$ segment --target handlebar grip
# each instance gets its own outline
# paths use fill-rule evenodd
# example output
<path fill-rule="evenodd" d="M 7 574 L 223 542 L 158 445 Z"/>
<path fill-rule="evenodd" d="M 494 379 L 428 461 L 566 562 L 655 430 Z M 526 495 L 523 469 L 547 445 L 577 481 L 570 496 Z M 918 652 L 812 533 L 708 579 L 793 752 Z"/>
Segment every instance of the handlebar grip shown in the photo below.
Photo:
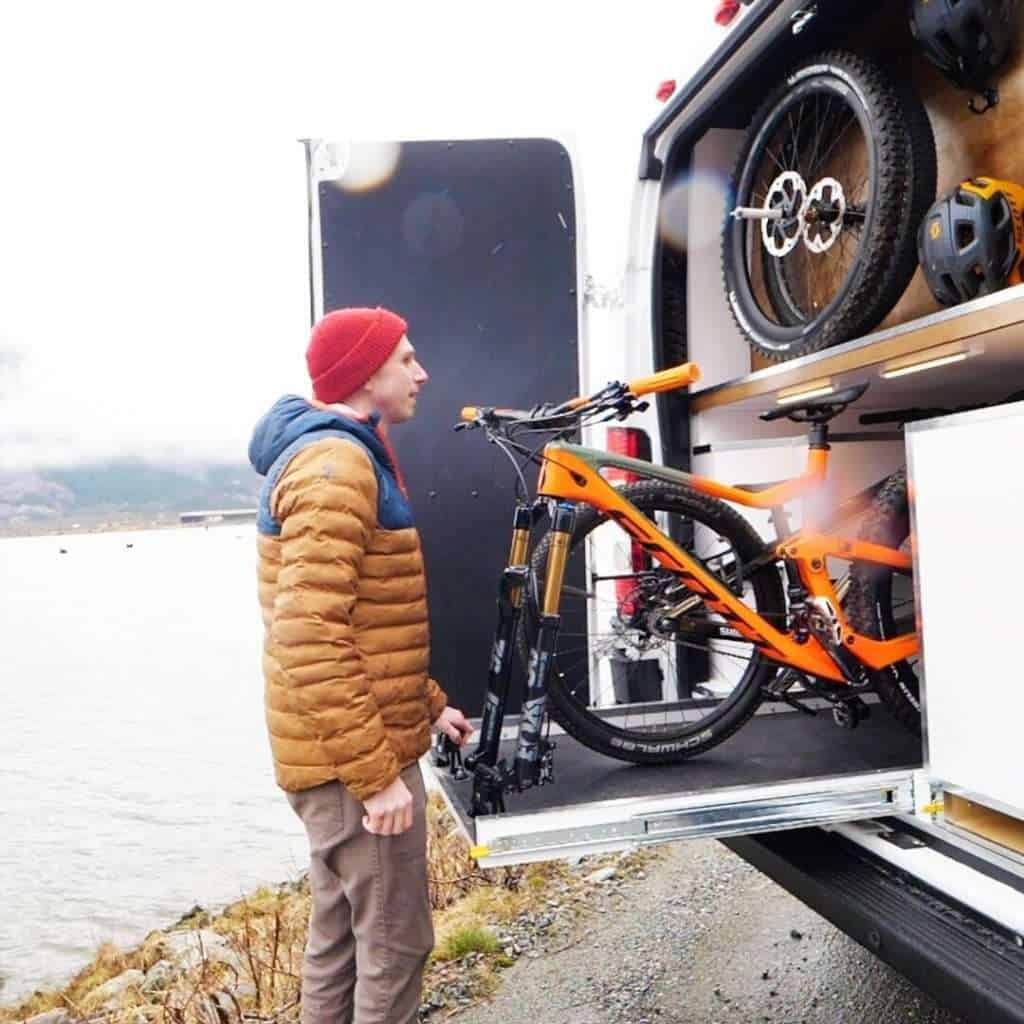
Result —
<path fill-rule="evenodd" d="M 684 363 L 659 372 L 647 377 L 638 379 L 629 384 L 629 391 L 635 396 L 639 397 L 646 394 L 678 390 L 701 379 L 701 372 L 699 366 L 694 363 Z"/>
<path fill-rule="evenodd" d="M 525 420 L 530 418 L 530 411 L 507 408 L 473 407 L 469 406 L 461 408 L 460 419 L 464 422 L 475 422 L 481 417 L 505 420 Z"/>

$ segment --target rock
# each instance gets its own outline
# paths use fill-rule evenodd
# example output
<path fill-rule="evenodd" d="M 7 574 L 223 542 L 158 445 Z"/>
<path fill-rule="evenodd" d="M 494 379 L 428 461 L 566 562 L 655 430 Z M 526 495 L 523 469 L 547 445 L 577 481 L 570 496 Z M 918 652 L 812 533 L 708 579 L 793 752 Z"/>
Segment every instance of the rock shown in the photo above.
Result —
<path fill-rule="evenodd" d="M 803 933 L 796 929 L 792 929 L 790 933 L 791 938 L 797 941 L 801 940 L 803 937 Z"/>
<path fill-rule="evenodd" d="M 70 1018 L 68 1011 L 62 1008 L 58 1008 L 47 1012 L 42 1013 L 27 1019 L 23 1024 L 65 1024 Z"/>
<path fill-rule="evenodd" d="M 145 978 L 144 972 L 137 970 L 129 969 L 96 988 L 89 993 L 89 1000 L 93 1005 L 112 1006 L 130 988 L 140 986 Z"/>
<path fill-rule="evenodd" d="M 229 944 L 225 937 L 209 929 L 171 932 L 162 937 L 161 943 L 168 952 L 171 960 L 185 971 L 199 966 L 203 961 L 226 963 L 241 971 L 244 966 L 242 958 Z"/>
<path fill-rule="evenodd" d="M 175 926 L 180 925 L 197 916 L 200 916 L 206 914 L 204 908 L 195 903 L 191 909 L 181 916 L 175 924 Z"/>
<path fill-rule="evenodd" d="M 617 876 L 615 867 L 607 867 L 593 872 L 585 877 L 584 881 L 593 885 L 604 883 L 613 879 Z"/>
<path fill-rule="evenodd" d="M 195 1002 L 196 1017 L 203 1024 L 221 1024 L 225 1021 L 231 1020 L 234 1015 L 222 1007 L 220 1000 L 214 995 L 199 995 Z"/>
<path fill-rule="evenodd" d="M 177 972 L 174 965 L 169 960 L 163 959 L 154 964 L 145 974 L 145 978 L 141 986 L 141 990 L 144 994 L 161 990 L 167 987 Z"/>
<path fill-rule="evenodd" d="M 226 1021 L 236 1023 L 239 1019 L 240 1009 L 235 998 L 222 991 L 212 993 L 207 997 L 208 1009 L 213 1011 L 211 1018 L 211 1024 L 222 1024 Z"/>

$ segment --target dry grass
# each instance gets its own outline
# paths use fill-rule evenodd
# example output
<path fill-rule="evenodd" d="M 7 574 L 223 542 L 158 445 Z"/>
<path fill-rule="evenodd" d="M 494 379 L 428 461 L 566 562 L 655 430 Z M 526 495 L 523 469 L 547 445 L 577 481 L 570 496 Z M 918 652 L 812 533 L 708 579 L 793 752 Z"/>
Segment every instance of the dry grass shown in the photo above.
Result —
<path fill-rule="evenodd" d="M 254 1024 L 290 1024 L 298 1019 L 299 978 L 310 909 L 309 886 L 304 882 L 286 884 L 277 890 L 262 889 L 212 915 L 200 910 L 183 918 L 174 930 L 207 928 L 221 936 L 235 955 L 231 965 L 203 956 L 194 968 L 173 978 L 166 988 L 144 994 L 133 988 L 122 996 L 116 1009 L 103 1010 L 92 995 L 99 986 L 129 969 L 146 971 L 167 955 L 162 932 L 152 932 L 138 948 L 124 952 L 109 944 L 100 948 L 93 960 L 62 989 L 37 993 L 15 1005 L 0 1008 L 0 1024 L 7 1024 L 62 1007 L 76 1019 L 101 1019 L 110 1024 L 220 1024 L 241 1019 Z M 439 797 L 435 794 L 428 805 L 428 863 L 430 898 L 435 912 L 436 962 L 461 958 L 469 952 L 495 953 L 496 944 L 492 926 L 512 919 L 566 872 L 559 863 L 482 871 L 470 857 L 465 843 Z M 483 993 L 493 987 L 493 965 L 478 963 L 469 968 L 475 990 Z"/>
<path fill-rule="evenodd" d="M 514 891 L 520 887 L 525 869 L 518 867 L 484 870 L 470 857 L 467 845 L 439 795 L 433 793 L 427 805 L 428 853 L 428 879 L 431 905 L 435 911 L 443 910 L 471 892 L 483 887 Z"/>

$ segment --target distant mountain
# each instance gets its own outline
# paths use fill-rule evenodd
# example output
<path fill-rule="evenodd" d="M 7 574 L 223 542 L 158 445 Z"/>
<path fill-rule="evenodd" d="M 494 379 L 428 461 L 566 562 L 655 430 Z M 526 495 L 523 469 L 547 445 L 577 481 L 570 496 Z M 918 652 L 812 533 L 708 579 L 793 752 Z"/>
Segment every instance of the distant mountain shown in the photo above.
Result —
<path fill-rule="evenodd" d="M 176 523 L 181 512 L 198 509 L 254 509 L 262 481 L 246 463 L 164 464 L 137 458 L 120 458 L 79 465 L 27 471 L 0 471 L 0 533 L 27 533 L 71 527 L 76 523 L 83 527 Z"/>

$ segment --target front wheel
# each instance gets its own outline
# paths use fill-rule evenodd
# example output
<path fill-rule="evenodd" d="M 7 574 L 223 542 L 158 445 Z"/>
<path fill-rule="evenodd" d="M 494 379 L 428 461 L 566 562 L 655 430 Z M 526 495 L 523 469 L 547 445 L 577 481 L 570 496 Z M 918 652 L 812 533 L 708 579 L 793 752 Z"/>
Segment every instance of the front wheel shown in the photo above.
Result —
<path fill-rule="evenodd" d="M 753 348 L 774 361 L 801 356 L 867 333 L 886 315 L 908 285 L 917 265 L 916 231 L 936 193 L 936 161 L 933 134 L 919 97 L 872 62 L 850 52 L 832 51 L 811 58 L 796 67 L 755 113 L 733 175 L 734 212 L 723 231 L 722 262 L 725 290 L 736 323 Z"/>
<path fill-rule="evenodd" d="M 756 711 L 763 688 L 777 669 L 688 588 L 678 574 L 657 565 L 616 523 L 594 509 L 581 509 L 572 535 L 561 601 L 561 626 L 547 683 L 551 716 L 581 743 L 607 756 L 638 763 L 675 763 L 707 750 L 728 738 Z M 762 541 L 744 519 L 726 505 L 681 486 L 654 481 L 623 486 L 621 494 L 688 553 L 776 627 L 785 628 L 785 602 L 776 565 L 764 566 L 739 583 L 738 572 L 764 550 Z M 535 577 L 542 588 L 551 534 L 545 536 L 532 558 Z M 525 631 L 521 631 L 521 654 L 525 657 L 534 630 L 527 615 Z"/>

